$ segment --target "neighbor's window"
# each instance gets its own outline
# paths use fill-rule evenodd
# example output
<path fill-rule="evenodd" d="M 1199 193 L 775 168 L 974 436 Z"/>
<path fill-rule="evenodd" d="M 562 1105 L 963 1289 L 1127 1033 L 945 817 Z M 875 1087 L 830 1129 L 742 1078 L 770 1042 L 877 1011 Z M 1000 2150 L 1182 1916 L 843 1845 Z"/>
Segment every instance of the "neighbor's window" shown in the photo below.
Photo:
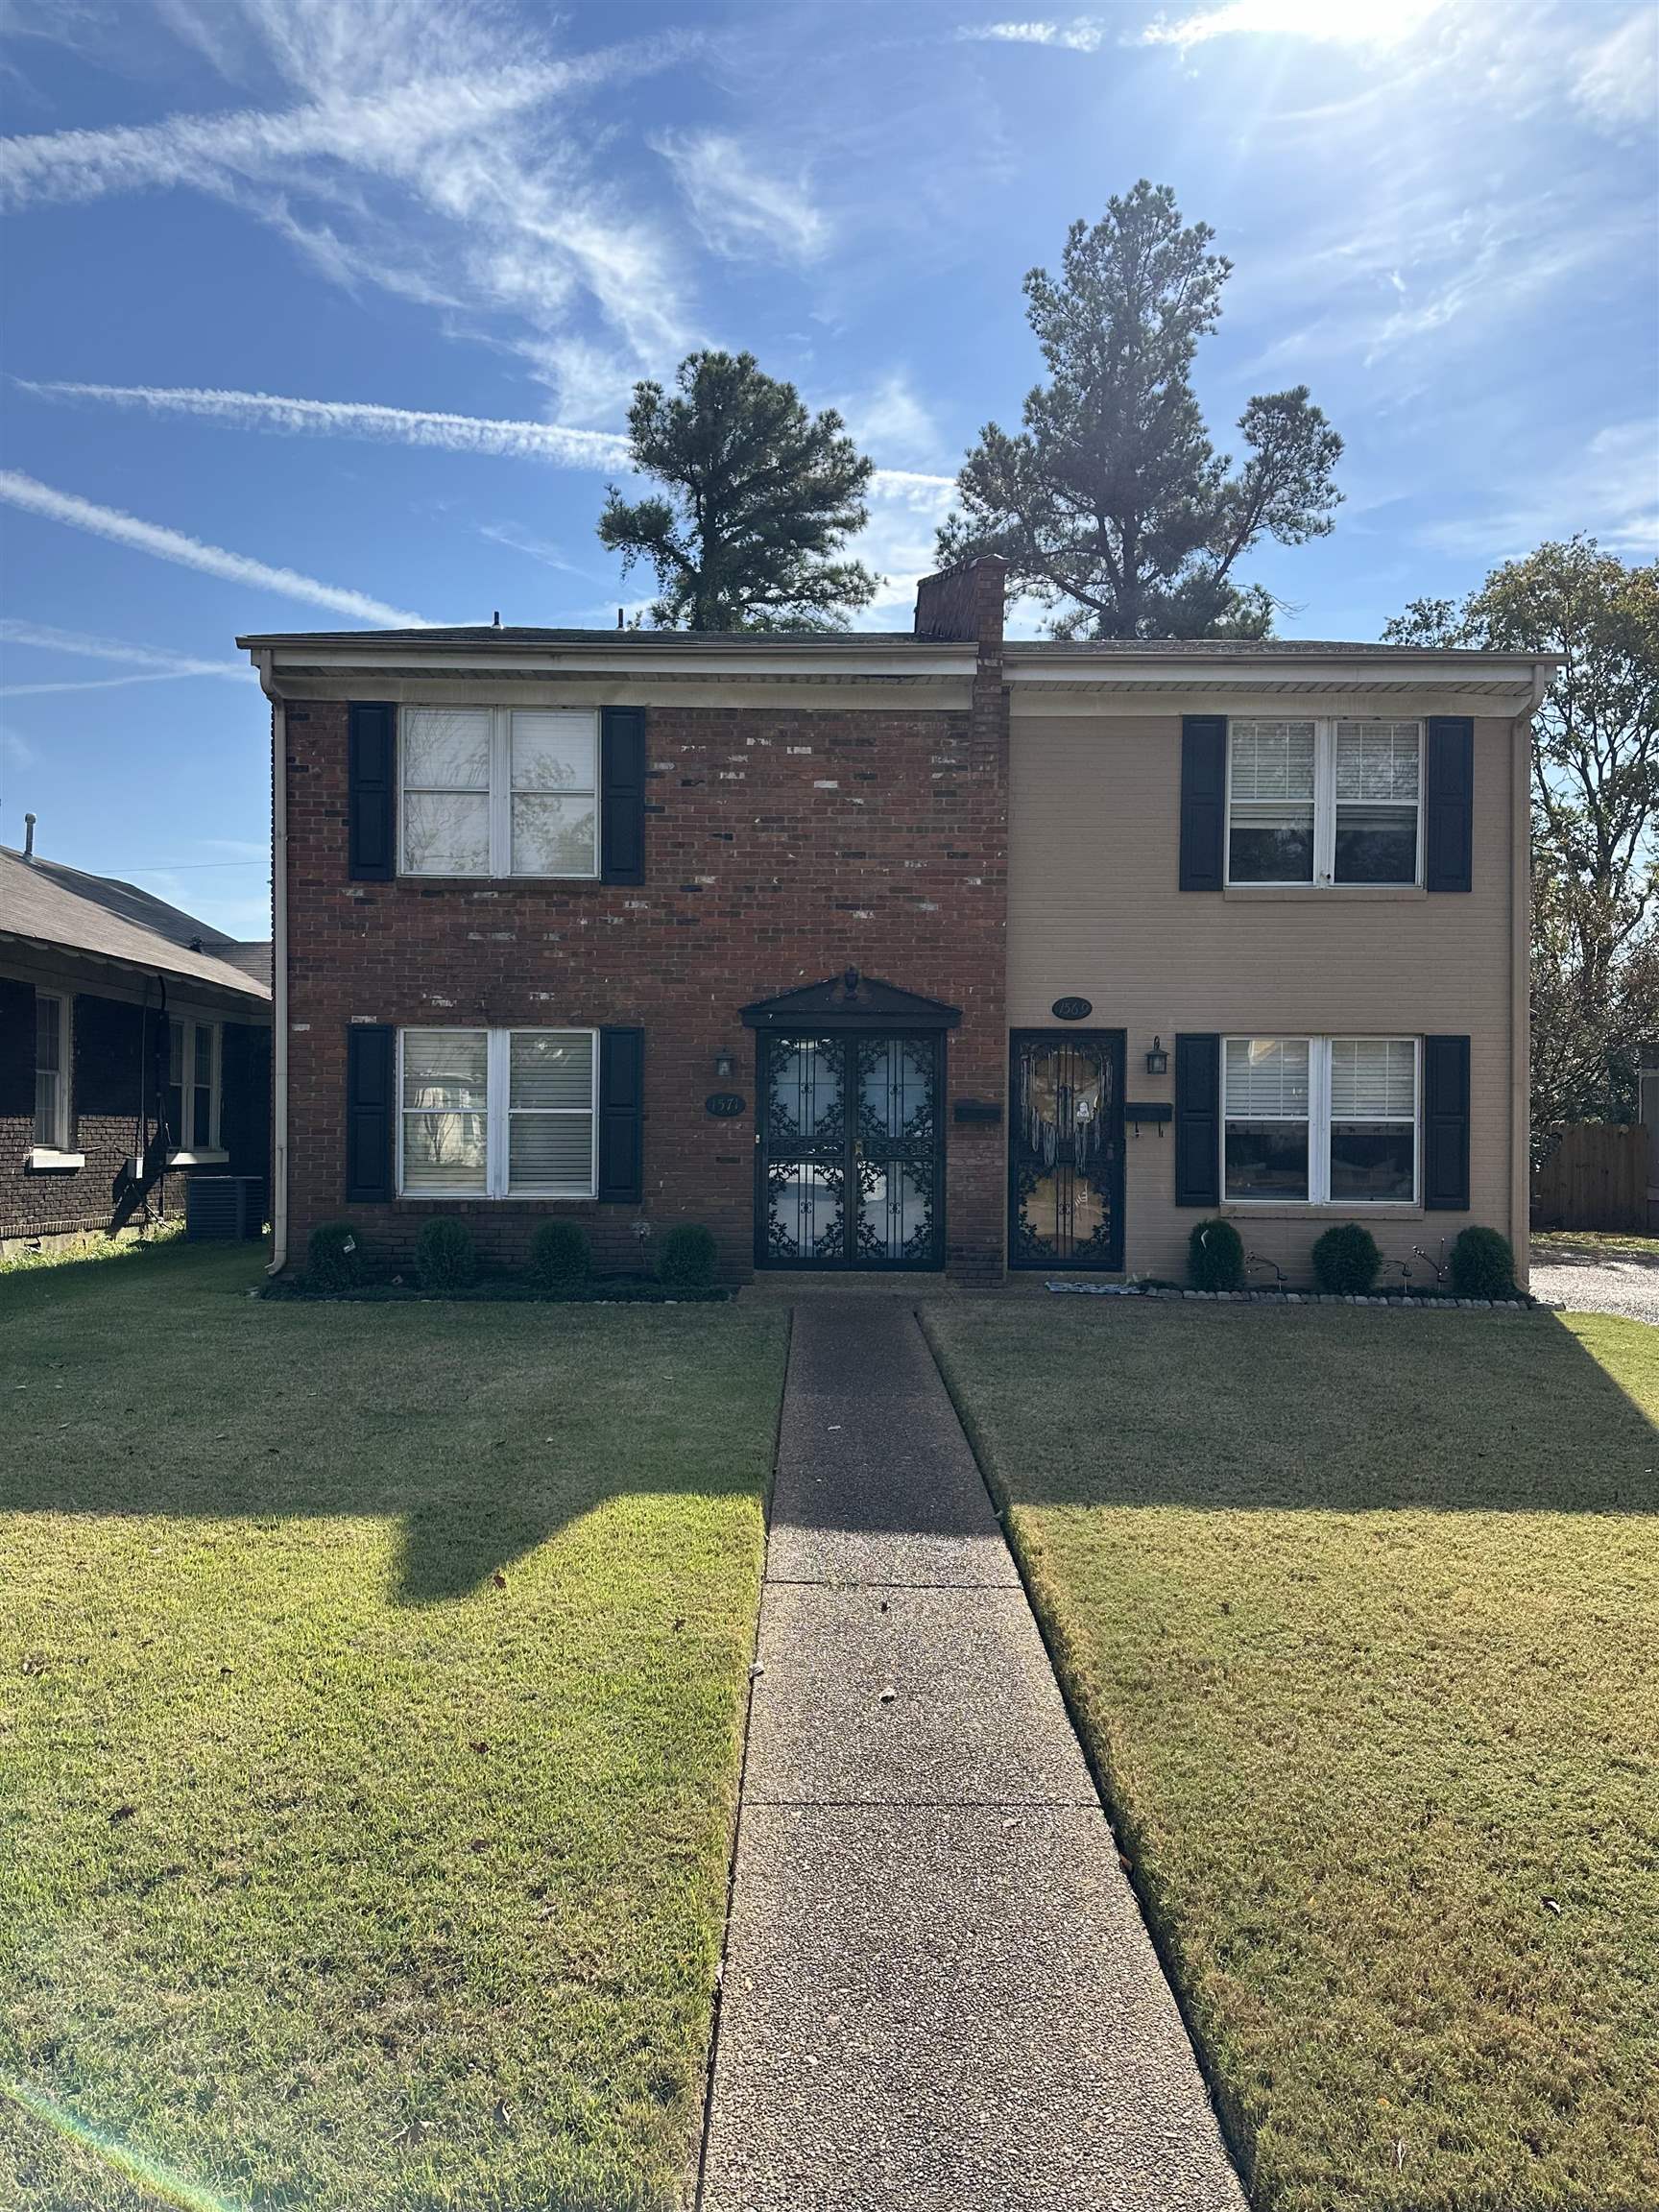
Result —
<path fill-rule="evenodd" d="M 63 996 L 36 993 L 36 1075 L 34 1139 L 36 1145 L 57 1150 L 69 1149 L 69 1000 Z"/>
<path fill-rule="evenodd" d="M 1419 1053 L 1415 1038 L 1320 1038 L 1280 1039 L 1233 1037 L 1224 1041 L 1224 1195 L 1231 1200 L 1352 1204 L 1415 1202 L 1417 1190 Z"/>
<path fill-rule="evenodd" d="M 401 779 L 401 868 L 405 874 L 491 877 L 512 876 L 592 877 L 598 874 L 598 715 L 589 709 L 404 708 L 398 716 Z"/>
<path fill-rule="evenodd" d="M 589 1198 L 596 1192 L 596 1034 L 592 1031 L 480 1029 L 408 1029 L 400 1032 L 400 1190 L 403 1195 Z"/>
<path fill-rule="evenodd" d="M 1233 719 L 1229 726 L 1229 801 L 1228 882 L 1242 885 L 1414 884 L 1419 879 L 1422 725 L 1417 719 Z"/>
<path fill-rule="evenodd" d="M 220 1142 L 220 1094 L 221 1023 L 176 1017 L 169 1022 L 169 1059 L 167 1099 L 167 1114 L 172 1151 L 191 1153 L 218 1149 Z"/>

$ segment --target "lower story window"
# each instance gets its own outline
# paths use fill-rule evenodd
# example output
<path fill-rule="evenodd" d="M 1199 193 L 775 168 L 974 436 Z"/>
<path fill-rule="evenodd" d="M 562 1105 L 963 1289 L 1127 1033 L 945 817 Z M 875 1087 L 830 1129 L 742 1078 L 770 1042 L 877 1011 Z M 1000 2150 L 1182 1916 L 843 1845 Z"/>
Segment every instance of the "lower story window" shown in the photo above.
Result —
<path fill-rule="evenodd" d="M 421 1029 L 400 1031 L 399 1190 L 412 1196 L 592 1198 L 596 1193 L 596 1033 L 590 1030 Z"/>
<path fill-rule="evenodd" d="M 1229 1200 L 1342 1204 L 1415 1203 L 1417 1194 L 1419 1051 L 1414 1038 L 1228 1038 L 1224 1057 L 1224 1194 Z"/>
<path fill-rule="evenodd" d="M 66 1151 L 69 1143 L 69 1056 L 70 1023 L 68 998 L 38 992 L 36 997 L 35 1103 L 34 1142 L 38 1146 Z"/>
<path fill-rule="evenodd" d="M 220 1138 L 221 1023 L 176 1017 L 170 1021 L 167 1115 L 172 1149 L 188 1152 L 212 1150 L 218 1146 Z"/>

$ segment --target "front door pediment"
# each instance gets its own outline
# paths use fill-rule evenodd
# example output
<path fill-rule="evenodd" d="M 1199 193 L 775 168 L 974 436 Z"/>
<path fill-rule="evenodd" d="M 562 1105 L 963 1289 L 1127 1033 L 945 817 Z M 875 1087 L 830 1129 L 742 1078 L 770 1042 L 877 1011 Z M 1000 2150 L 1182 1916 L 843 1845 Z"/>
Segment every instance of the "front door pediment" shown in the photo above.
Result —
<path fill-rule="evenodd" d="M 837 976 L 792 990 L 741 1008 L 743 1024 L 756 1029 L 807 1028 L 821 1032 L 844 1029 L 870 1031 L 933 1031 L 953 1028 L 961 1022 L 961 1009 L 862 974 L 854 967 Z"/>

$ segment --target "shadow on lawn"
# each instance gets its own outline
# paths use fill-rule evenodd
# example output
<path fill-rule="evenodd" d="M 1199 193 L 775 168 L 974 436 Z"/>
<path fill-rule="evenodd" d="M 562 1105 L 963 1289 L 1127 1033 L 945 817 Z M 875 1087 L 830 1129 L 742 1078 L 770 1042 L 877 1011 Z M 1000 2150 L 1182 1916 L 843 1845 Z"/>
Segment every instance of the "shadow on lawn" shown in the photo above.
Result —
<path fill-rule="evenodd" d="M 1334 1511 L 1415 1510 L 1645 1513 L 1659 1510 L 1659 1430 L 1633 1397 L 1554 1315 L 1454 1315 L 1266 1309 L 1146 1309 L 1068 1313 L 1047 1330 L 1007 1337 L 998 1326 L 943 1331 L 954 1389 L 1016 1503 Z"/>
<path fill-rule="evenodd" d="M 139 1261 L 156 1277 L 140 1284 L 120 1264 L 36 1271 L 0 1282 L 0 1402 L 11 1430 L 0 1455 L 0 1511 L 247 1521 L 274 1531 L 289 1522 L 380 1519 L 401 1524 L 396 1599 L 415 1606 L 467 1598 L 586 1514 L 623 1496 L 758 1496 L 769 1461 L 774 1409 L 756 1375 L 754 1334 L 705 1320 L 728 1308 L 602 1310 L 572 1308 L 286 1308 L 253 1302 L 233 1256 L 182 1248 L 181 1262 Z"/>

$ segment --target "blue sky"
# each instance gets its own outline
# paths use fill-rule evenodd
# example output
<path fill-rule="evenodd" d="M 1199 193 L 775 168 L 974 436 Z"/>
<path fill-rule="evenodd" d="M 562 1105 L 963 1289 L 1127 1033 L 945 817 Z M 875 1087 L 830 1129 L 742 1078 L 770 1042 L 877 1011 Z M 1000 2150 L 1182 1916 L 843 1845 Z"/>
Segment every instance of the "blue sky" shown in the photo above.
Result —
<path fill-rule="evenodd" d="M 903 624 L 961 454 L 986 419 L 1013 422 L 1038 367 L 1018 288 L 1028 266 L 1057 261 L 1066 227 L 1144 175 L 1168 184 L 1236 263 L 1221 331 L 1201 352 L 1197 383 L 1219 445 L 1249 395 L 1305 381 L 1348 443 L 1335 534 L 1249 567 L 1290 604 L 1285 634 L 1368 638 L 1410 597 L 1467 589 L 1497 560 L 1579 527 L 1633 558 L 1659 547 L 1659 15 L 1647 5 L 1463 6 L 1422 0 L 1230 0 L 1057 12 L 949 4 L 517 8 L 488 0 L 12 0 L 0 59 L 9 307 L 0 414 L 0 842 L 17 845 L 28 806 L 52 855 L 134 878 L 236 934 L 266 933 L 267 715 L 232 636 L 410 620 L 607 623 L 644 596 L 592 535 L 633 379 L 666 373 L 694 344 L 745 345 L 816 404 L 838 404 L 881 469 L 864 554 L 890 581 L 870 621 Z"/>

